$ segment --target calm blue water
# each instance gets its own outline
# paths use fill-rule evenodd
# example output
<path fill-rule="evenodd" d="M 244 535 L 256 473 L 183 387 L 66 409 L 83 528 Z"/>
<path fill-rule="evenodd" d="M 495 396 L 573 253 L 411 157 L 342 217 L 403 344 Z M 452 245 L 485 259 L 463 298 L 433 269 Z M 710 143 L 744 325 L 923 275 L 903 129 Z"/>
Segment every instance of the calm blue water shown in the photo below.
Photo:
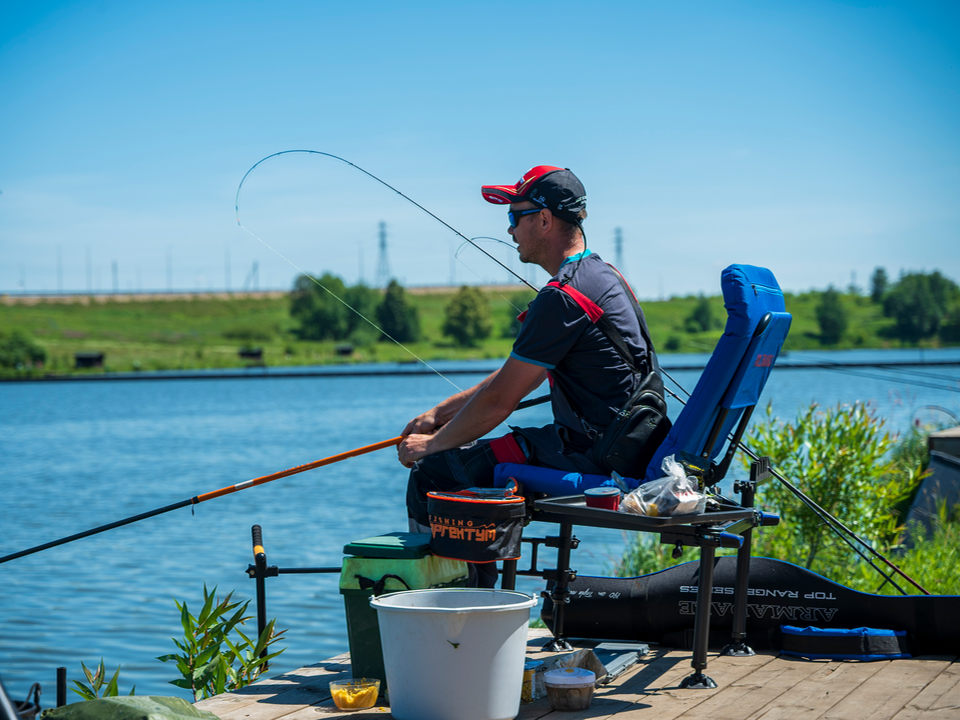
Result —
<path fill-rule="evenodd" d="M 0 556 L 230 485 L 398 435 L 407 420 L 454 390 L 439 376 L 0 384 L 0 501 L 3 543 Z M 253 599 L 256 585 L 244 573 L 251 560 L 250 526 L 261 524 L 269 563 L 283 567 L 339 565 L 346 542 L 407 528 L 403 501 L 406 475 L 391 448 L 197 505 L 194 515 L 186 508 L 0 565 L 0 676 L 15 699 L 23 699 L 31 682 L 43 683 L 45 707 L 55 702 L 55 667 L 66 666 L 70 680 L 81 679 L 81 660 L 89 666 L 104 658 L 111 672 L 121 663 L 121 693 L 135 683 L 138 694 L 189 695 L 167 683 L 176 677 L 175 669 L 154 659 L 175 649 L 170 638 L 180 633 L 174 596 L 198 611 L 203 584 Z M 950 358 L 957 366 L 879 370 L 784 370 L 773 373 L 764 396 L 779 416 L 790 417 L 813 400 L 828 405 L 860 399 L 871 401 L 892 430 L 906 428 L 915 417 L 948 420 L 945 410 L 960 416 L 960 351 L 924 352 L 924 359 Z M 336 575 L 287 575 L 267 580 L 268 615 L 288 629 L 285 652 L 274 665 L 271 674 L 318 661 L 347 650 L 346 629 Z M 582 574 L 601 573 L 626 542 L 619 532 L 581 528 L 574 565 Z M 904 357 L 920 359 L 917 351 L 865 351 L 846 353 L 792 353 L 790 362 Z M 514 415 L 514 424 L 547 423 L 549 410 L 542 405 Z M 696 384 L 697 371 L 672 373 L 689 390 Z M 540 583 L 521 578 L 518 589 L 536 594 Z M 451 376 L 463 388 L 483 376 Z M 691 358 L 664 357 L 665 366 L 684 364 Z M 528 536 L 556 529 L 531 527 Z"/>

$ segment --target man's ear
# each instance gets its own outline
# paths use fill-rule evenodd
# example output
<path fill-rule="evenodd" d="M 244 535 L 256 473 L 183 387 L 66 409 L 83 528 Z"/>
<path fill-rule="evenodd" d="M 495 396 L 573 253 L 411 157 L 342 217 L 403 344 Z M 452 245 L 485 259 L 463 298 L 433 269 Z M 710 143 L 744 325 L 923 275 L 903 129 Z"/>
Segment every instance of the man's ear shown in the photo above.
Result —
<path fill-rule="evenodd" d="M 546 233 L 549 232 L 555 224 L 555 219 L 552 213 L 549 209 L 541 209 L 540 213 L 537 216 L 537 221 L 540 225 L 542 233 Z"/>

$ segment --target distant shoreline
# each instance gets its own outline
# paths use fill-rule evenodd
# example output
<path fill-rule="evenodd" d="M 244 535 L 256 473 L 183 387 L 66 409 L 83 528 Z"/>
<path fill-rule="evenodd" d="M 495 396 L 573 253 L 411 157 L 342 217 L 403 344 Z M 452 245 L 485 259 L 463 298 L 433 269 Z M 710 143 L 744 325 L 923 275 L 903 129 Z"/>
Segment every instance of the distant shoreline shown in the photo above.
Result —
<path fill-rule="evenodd" d="M 175 380 L 265 379 L 316 377 L 363 377 L 445 375 L 483 375 L 491 372 L 500 361 L 478 361 L 490 363 L 490 367 L 478 368 L 443 368 L 442 372 L 426 367 L 412 364 L 408 367 L 398 367 L 394 362 L 360 367 L 334 366 L 268 366 L 239 369 L 220 369 L 185 371 L 152 371 L 115 373 L 46 375 L 31 377 L 10 377 L 0 378 L 0 382 L 122 381 Z M 871 368 L 960 366 L 960 359 L 938 360 L 881 360 L 864 362 L 793 361 L 788 357 L 780 357 L 775 366 L 779 370 Z M 660 363 L 667 372 L 702 371 L 706 363 L 670 365 L 669 361 Z"/>
<path fill-rule="evenodd" d="M 148 291 L 60 292 L 14 293 L 0 292 L 0 304 L 9 306 L 16 305 L 34 305 L 42 303 L 83 304 L 113 302 L 121 303 L 190 300 L 269 299 L 281 298 L 289 295 L 291 290 L 241 290 L 235 291 L 210 289 L 205 291 L 195 290 Z M 453 294 L 462 286 L 435 285 L 429 286 L 406 287 L 405 291 L 412 295 Z M 518 284 L 509 285 L 482 285 L 477 287 L 487 292 L 514 292 L 524 287 Z"/>

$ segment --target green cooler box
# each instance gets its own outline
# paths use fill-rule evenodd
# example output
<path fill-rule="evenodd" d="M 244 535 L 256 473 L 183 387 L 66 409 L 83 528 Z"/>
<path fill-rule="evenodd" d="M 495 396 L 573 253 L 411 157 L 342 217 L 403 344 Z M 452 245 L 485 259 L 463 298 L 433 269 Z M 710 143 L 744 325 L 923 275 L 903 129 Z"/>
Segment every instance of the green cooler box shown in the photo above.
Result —
<path fill-rule="evenodd" d="M 460 561 L 442 558 L 430 554 L 429 547 L 430 534 L 423 534 L 398 532 L 352 542 L 344 546 L 344 557 L 340 581 L 340 590 L 344 601 L 353 677 L 379 678 L 384 686 L 386 682 L 377 613 L 369 602 L 376 589 L 377 595 L 409 589 L 396 578 L 400 578 L 412 589 L 466 587 L 468 575 L 467 563 Z"/>

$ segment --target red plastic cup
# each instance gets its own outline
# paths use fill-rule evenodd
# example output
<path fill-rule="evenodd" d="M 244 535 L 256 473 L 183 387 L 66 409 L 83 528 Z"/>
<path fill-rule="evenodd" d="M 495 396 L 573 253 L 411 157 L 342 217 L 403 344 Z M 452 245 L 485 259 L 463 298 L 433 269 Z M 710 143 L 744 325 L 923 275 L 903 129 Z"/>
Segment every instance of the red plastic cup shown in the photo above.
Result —
<path fill-rule="evenodd" d="M 588 507 L 612 510 L 616 511 L 619 506 L 621 494 L 619 489 L 611 487 L 596 487 L 584 491 L 585 500 Z"/>

